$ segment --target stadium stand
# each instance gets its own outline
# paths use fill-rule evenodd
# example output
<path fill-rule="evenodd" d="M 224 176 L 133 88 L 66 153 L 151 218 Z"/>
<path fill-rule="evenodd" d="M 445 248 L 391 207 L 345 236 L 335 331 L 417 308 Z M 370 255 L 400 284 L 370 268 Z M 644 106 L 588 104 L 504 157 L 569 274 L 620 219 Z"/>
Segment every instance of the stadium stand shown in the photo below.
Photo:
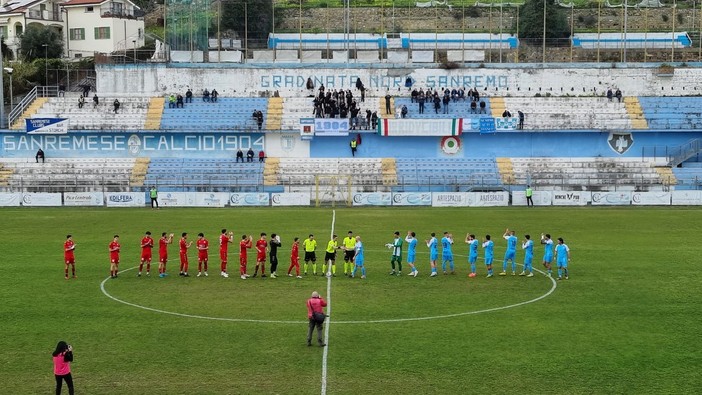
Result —
<path fill-rule="evenodd" d="M 594 191 L 603 190 L 609 190 L 613 187 L 629 190 L 642 190 L 661 189 L 669 180 L 663 180 L 656 166 L 661 164 L 651 161 L 646 161 L 636 158 L 599 158 L 536 157 L 532 158 L 511 158 L 514 177 L 507 183 L 515 185 L 524 185 L 529 184 L 538 188 L 558 190 L 577 190 L 584 188 Z"/>
<path fill-rule="evenodd" d="M 318 182 L 324 184 L 334 183 L 345 184 L 349 179 L 353 185 L 360 186 L 367 185 L 378 186 L 388 182 L 383 172 L 383 162 L 387 171 L 391 172 L 388 162 L 385 162 L 380 158 L 269 158 L 270 165 L 268 165 L 265 174 L 265 181 L 266 185 L 294 186 L 303 188 L 314 187 Z M 332 180 L 331 177 L 340 177 L 346 180 Z M 317 176 L 329 176 L 329 178 L 318 178 Z"/>
<path fill-rule="evenodd" d="M 702 186 L 702 162 L 684 162 L 681 166 L 672 168 L 671 170 L 675 178 L 675 189 L 682 190 L 697 190 L 701 184 Z"/>
<path fill-rule="evenodd" d="M 122 191 L 129 190 L 136 159 L 132 158 L 48 158 L 45 163 L 35 163 L 34 158 L 1 158 L 0 182 L 4 179 L 11 190 L 27 192 L 53 192 Z"/>
<path fill-rule="evenodd" d="M 258 130 L 257 122 L 252 116 L 254 109 L 263 112 L 265 128 L 268 109 L 268 98 L 225 98 L 220 96 L 217 102 L 205 102 L 200 98 L 195 98 L 192 103 L 185 103 L 184 108 L 170 108 L 165 102 L 160 128 L 164 130 L 195 130 L 204 128 L 219 129 Z"/>
<path fill-rule="evenodd" d="M 233 160 L 185 158 L 155 158 L 150 161 L 143 183 L 145 189 L 152 185 L 156 185 L 160 191 L 222 191 L 253 192 L 258 190 L 262 184 L 264 164 L 259 162 L 247 163 L 238 163 Z"/>
<path fill-rule="evenodd" d="M 396 111 L 404 105 L 406 105 L 408 110 L 408 118 L 418 119 L 447 118 L 457 118 L 468 117 L 472 115 L 479 116 L 477 113 L 471 113 L 470 104 L 471 103 L 469 99 L 465 100 L 451 101 L 448 106 L 448 113 L 444 113 L 444 107 L 442 103 L 438 113 L 435 111 L 433 103 L 426 103 L 423 115 L 419 113 L 419 107 L 418 103 L 412 103 L 410 98 L 402 97 L 397 97 L 394 101 L 395 109 Z M 490 116 L 491 110 L 490 99 L 486 98 L 482 98 L 486 104 L 486 116 Z"/>
<path fill-rule="evenodd" d="M 639 97 L 639 101 L 643 110 L 643 114 L 647 121 L 650 129 L 680 129 L 684 130 L 697 129 L 702 129 L 702 110 L 700 106 L 701 101 L 699 97 Z"/>
<path fill-rule="evenodd" d="M 313 118 L 313 98 L 306 97 L 304 98 L 286 98 L 282 99 L 282 112 L 279 130 L 289 130 L 300 131 L 300 118 Z M 365 123 L 365 110 L 378 111 L 378 116 L 381 117 L 381 110 L 384 115 L 384 100 L 376 97 L 366 97 L 364 102 L 360 102 L 359 98 L 356 98 L 360 109 L 359 117 L 363 116 Z M 270 126 L 276 126 L 274 124 Z"/>
<path fill-rule="evenodd" d="M 113 129 L 117 130 L 132 129 L 144 129 L 147 111 L 149 106 L 150 98 L 146 97 L 100 97 L 98 106 L 94 107 L 91 97 L 87 98 L 83 108 L 78 108 L 78 93 L 66 93 L 65 97 L 50 97 L 37 110 L 34 117 L 65 118 L 69 119 L 69 128 L 73 130 L 92 130 Z M 115 114 L 113 103 L 116 98 L 120 103 L 119 109 Z M 43 98 L 38 98 L 34 103 L 41 102 Z"/>
<path fill-rule="evenodd" d="M 425 158 L 412 159 L 408 158 L 396 158 L 397 176 L 395 191 L 465 191 L 465 188 L 498 188 L 502 186 L 502 181 L 498 170 L 497 163 L 494 159 L 466 158 L 457 159 Z"/>
<path fill-rule="evenodd" d="M 507 108 L 515 117 L 518 110 L 524 112 L 526 116 L 524 129 L 547 130 L 611 129 L 615 128 L 632 129 L 632 121 L 624 103 L 619 103 L 616 99 L 610 102 L 606 98 L 590 97 L 547 97 L 537 98 L 515 97 L 504 97 L 504 108 L 498 105 L 496 101 L 491 102 L 493 117 L 500 117 L 503 111 Z"/>
<path fill-rule="evenodd" d="M 38 97 L 33 101 L 16 121 L 11 125 L 11 129 L 20 130 L 25 128 L 25 119 L 33 117 L 41 107 L 43 107 L 49 99 L 44 97 Z"/>

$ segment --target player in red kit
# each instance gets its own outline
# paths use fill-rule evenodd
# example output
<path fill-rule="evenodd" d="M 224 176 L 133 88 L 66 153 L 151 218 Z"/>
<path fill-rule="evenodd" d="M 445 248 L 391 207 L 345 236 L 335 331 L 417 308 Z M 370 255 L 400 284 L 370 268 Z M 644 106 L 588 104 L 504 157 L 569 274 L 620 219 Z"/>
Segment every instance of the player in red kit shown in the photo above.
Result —
<path fill-rule="evenodd" d="M 139 271 L 137 275 L 139 277 L 141 276 L 144 263 L 146 262 L 146 275 L 149 276 L 150 274 L 150 269 L 152 258 L 152 250 L 154 245 L 154 241 L 151 236 L 151 232 L 147 231 L 141 241 L 141 249 L 142 247 L 141 259 L 139 267 Z"/>
<path fill-rule="evenodd" d="M 72 277 L 76 279 L 75 268 L 75 259 L 74 254 L 75 244 L 72 238 L 72 235 L 68 234 L 66 238 L 68 238 L 64 244 L 65 280 L 69 279 L 68 273 L 69 265 L 71 266 L 72 270 Z"/>
<path fill-rule="evenodd" d="M 295 237 L 292 245 L 290 261 L 291 261 L 288 271 L 288 276 L 290 277 L 294 276 L 290 273 L 294 267 L 296 270 L 296 275 L 298 279 L 301 279 L 300 273 L 299 258 L 299 238 Z"/>
<path fill-rule="evenodd" d="M 265 265 L 266 257 L 268 250 L 268 243 L 266 240 L 266 233 L 260 233 L 260 239 L 256 243 L 257 257 L 255 269 L 253 277 L 256 277 L 260 266 L 261 268 L 261 277 L 266 277 L 265 270 Z"/>
<path fill-rule="evenodd" d="M 240 243 L 240 275 L 243 280 L 249 277 L 247 273 L 247 249 L 252 248 L 252 236 L 242 235 L 242 239 Z"/>
<path fill-rule="evenodd" d="M 118 278 L 118 268 L 120 257 L 120 251 L 119 236 L 114 234 L 113 240 L 108 247 L 110 254 L 110 270 L 111 278 Z"/>
<path fill-rule="evenodd" d="M 222 229 L 222 233 L 219 240 L 220 244 L 220 251 L 221 269 L 221 273 L 220 273 L 222 277 L 228 278 L 229 276 L 227 272 L 228 250 L 228 244 L 234 242 L 233 232 L 227 233 L 227 229 Z"/>
<path fill-rule="evenodd" d="M 188 258 L 187 251 L 191 246 L 193 242 L 187 242 L 187 233 L 183 231 L 180 241 L 179 245 L 180 255 L 180 276 L 188 277 Z"/>
<path fill-rule="evenodd" d="M 159 241 L 159 264 L 158 268 L 159 272 L 159 277 L 162 278 L 166 276 L 166 265 L 168 258 L 168 245 L 171 244 L 174 236 L 172 232 L 168 237 L 166 232 L 163 232 L 161 237 Z"/>
<path fill-rule="evenodd" d="M 206 278 L 208 275 L 207 271 L 208 269 L 208 255 L 209 243 L 207 239 L 205 238 L 203 233 L 198 233 L 198 239 L 196 242 L 196 247 L 198 251 L 198 273 L 197 277 L 200 277 L 203 273 Z M 202 270 L 204 264 L 204 273 Z"/>

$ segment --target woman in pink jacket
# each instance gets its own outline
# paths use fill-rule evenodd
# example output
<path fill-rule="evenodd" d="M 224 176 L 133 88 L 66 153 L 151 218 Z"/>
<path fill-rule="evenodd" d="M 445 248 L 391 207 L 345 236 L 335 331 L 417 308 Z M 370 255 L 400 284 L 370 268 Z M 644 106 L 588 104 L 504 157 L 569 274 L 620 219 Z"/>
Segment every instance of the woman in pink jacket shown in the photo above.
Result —
<path fill-rule="evenodd" d="M 61 341 L 57 344 L 56 349 L 53 353 L 53 359 L 54 371 L 56 382 L 56 394 L 61 395 L 62 384 L 65 379 L 68 388 L 69 394 L 74 395 L 74 388 L 70 368 L 70 362 L 73 362 L 72 346 L 68 345 L 65 341 Z"/>

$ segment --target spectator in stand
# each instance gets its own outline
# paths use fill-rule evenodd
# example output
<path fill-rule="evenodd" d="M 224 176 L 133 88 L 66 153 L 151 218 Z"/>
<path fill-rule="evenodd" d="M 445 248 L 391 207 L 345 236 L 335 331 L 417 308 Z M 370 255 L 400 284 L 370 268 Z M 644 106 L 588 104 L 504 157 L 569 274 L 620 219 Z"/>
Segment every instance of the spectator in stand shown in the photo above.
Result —
<path fill-rule="evenodd" d="M 402 118 L 406 118 L 408 113 L 408 109 L 406 105 L 403 105 L 401 108 L 401 116 Z"/>
<path fill-rule="evenodd" d="M 168 107 L 171 108 L 175 108 L 176 106 L 176 97 L 174 94 L 170 94 L 168 100 Z"/>
<path fill-rule="evenodd" d="M 94 109 L 95 108 L 97 108 L 99 104 L 99 99 L 96 93 L 93 98 Z"/>
<path fill-rule="evenodd" d="M 512 115 L 506 108 L 502 114 L 502 117 L 505 118 L 511 118 L 512 116 Z"/>
<path fill-rule="evenodd" d="M 176 100 L 176 108 L 182 108 L 184 107 L 184 103 L 183 96 L 180 94 L 178 94 Z"/>
<path fill-rule="evenodd" d="M 373 112 L 371 116 L 372 129 L 377 129 L 378 119 L 377 112 Z"/>
<path fill-rule="evenodd" d="M 114 111 L 114 112 L 116 115 L 120 107 L 120 103 L 118 99 L 116 98 L 113 103 Z"/>
<path fill-rule="evenodd" d="M 608 87 L 608 91 L 607 89 L 606 95 L 607 99 L 611 102 L 613 98 L 613 93 L 610 87 L 609 89 Z"/>
<path fill-rule="evenodd" d="M 39 160 L 41 157 L 42 163 L 45 163 L 45 156 L 44 152 L 40 147 L 35 156 L 36 163 L 39 163 Z"/>
<path fill-rule="evenodd" d="M 360 100 L 361 102 L 365 102 L 365 94 L 366 88 L 363 86 L 361 86 L 360 91 Z"/>
<path fill-rule="evenodd" d="M 258 111 L 257 114 L 257 124 L 259 132 L 261 129 L 262 131 L 263 119 L 263 113 L 260 111 Z"/>
<path fill-rule="evenodd" d="M 412 90 L 411 95 L 411 103 L 413 103 L 417 101 L 417 98 L 419 93 L 416 89 L 416 88 Z"/>
<path fill-rule="evenodd" d="M 236 154 L 236 163 L 238 163 L 240 159 L 243 164 L 244 162 L 244 155 L 242 150 L 240 149 L 239 148 Z"/>
<path fill-rule="evenodd" d="M 486 105 L 485 101 L 481 100 L 480 101 L 479 105 L 480 109 L 480 113 L 483 114 L 487 114 L 486 111 Z"/>
<path fill-rule="evenodd" d="M 419 114 L 423 114 L 424 113 L 425 105 L 426 98 L 424 92 L 423 92 L 420 90 L 417 100 L 419 109 Z"/>
<path fill-rule="evenodd" d="M 477 105 L 475 101 L 471 101 L 470 107 L 471 109 L 471 113 L 475 114 L 476 112 L 477 114 Z"/>
<path fill-rule="evenodd" d="M 622 98 L 622 93 L 620 89 L 617 89 L 615 93 L 615 97 L 617 98 L 618 102 L 622 103 L 621 102 Z"/>
<path fill-rule="evenodd" d="M 218 93 L 216 89 L 213 89 L 211 92 L 211 102 L 217 102 L 218 98 Z"/>
<path fill-rule="evenodd" d="M 524 126 L 524 123 L 525 115 L 522 111 L 518 110 L 518 116 L 519 120 L 518 129 L 522 130 Z"/>
<path fill-rule="evenodd" d="M 443 107 L 444 111 L 443 112 L 444 114 L 448 114 L 449 112 L 450 94 L 448 89 L 446 89 L 443 98 Z"/>
<path fill-rule="evenodd" d="M 354 130 L 357 128 L 359 120 L 358 119 L 358 114 L 360 110 L 354 106 L 354 107 L 351 108 L 351 129 Z"/>
<path fill-rule="evenodd" d="M 474 95 L 474 93 L 472 88 L 471 87 L 467 93 L 468 98 L 472 101 L 471 102 L 475 101 L 474 98 L 473 93 Z"/>
<path fill-rule="evenodd" d="M 388 114 L 392 114 L 392 110 L 391 101 L 392 97 L 388 92 L 385 97 L 385 105 L 386 113 Z"/>
<path fill-rule="evenodd" d="M 85 102 L 85 98 L 82 94 L 79 96 L 78 103 L 78 108 L 81 109 L 83 108 Z"/>
<path fill-rule="evenodd" d="M 361 90 L 364 88 L 364 85 L 360 78 L 357 78 L 355 83 L 356 89 Z"/>
<path fill-rule="evenodd" d="M 460 88 L 458 91 L 458 98 L 461 100 L 465 101 L 465 92 L 464 88 Z"/>
<path fill-rule="evenodd" d="M 474 89 L 473 94 L 474 101 L 478 102 L 479 100 L 480 102 L 480 94 L 477 89 Z"/>
<path fill-rule="evenodd" d="M 260 150 L 258 154 L 259 162 L 261 162 L 261 163 L 265 161 L 265 154 L 263 150 Z"/>
<path fill-rule="evenodd" d="M 81 85 L 81 86 L 83 89 L 83 96 L 86 97 L 88 96 L 91 88 L 90 85 Z"/>
<path fill-rule="evenodd" d="M 253 162 L 254 154 L 254 150 L 253 152 L 252 148 L 249 148 L 246 155 L 247 159 L 247 162 Z"/>
<path fill-rule="evenodd" d="M 192 91 L 189 87 L 185 95 L 185 103 L 192 103 L 192 99 L 193 95 Z"/>
<path fill-rule="evenodd" d="M 203 94 L 203 102 L 210 102 L 210 92 L 206 89 L 204 89 Z"/>
<path fill-rule="evenodd" d="M 58 88 L 58 96 L 61 97 L 65 97 L 65 92 L 66 86 L 64 84 L 60 84 Z"/>
<path fill-rule="evenodd" d="M 451 98 L 454 103 L 458 101 L 458 90 L 454 88 L 454 89 L 451 90 Z"/>
<path fill-rule="evenodd" d="M 441 106 L 441 99 L 440 99 L 438 94 L 435 94 L 433 97 L 433 100 L 435 112 L 437 115 Z"/>

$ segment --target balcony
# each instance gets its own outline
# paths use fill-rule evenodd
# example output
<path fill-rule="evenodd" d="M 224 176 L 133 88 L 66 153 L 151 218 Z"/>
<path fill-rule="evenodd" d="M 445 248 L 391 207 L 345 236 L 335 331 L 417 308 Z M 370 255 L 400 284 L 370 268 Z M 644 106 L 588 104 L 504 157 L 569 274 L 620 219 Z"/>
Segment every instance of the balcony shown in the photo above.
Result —
<path fill-rule="evenodd" d="M 61 22 L 63 21 L 61 12 L 55 13 L 48 10 L 29 10 L 27 14 L 27 18 L 37 20 L 52 21 Z"/>
<path fill-rule="evenodd" d="M 100 8 L 101 17 L 106 18 L 134 19 L 143 18 L 144 12 L 138 9 L 131 7 L 121 7 L 121 4 L 117 3 L 102 7 Z"/>

